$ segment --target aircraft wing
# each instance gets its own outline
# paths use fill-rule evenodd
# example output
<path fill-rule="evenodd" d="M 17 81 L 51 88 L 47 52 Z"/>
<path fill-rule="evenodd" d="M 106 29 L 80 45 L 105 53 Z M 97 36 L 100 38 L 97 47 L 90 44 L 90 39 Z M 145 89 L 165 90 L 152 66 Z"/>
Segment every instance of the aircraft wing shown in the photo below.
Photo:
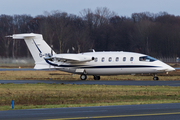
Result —
<path fill-rule="evenodd" d="M 45 59 L 50 60 L 51 59 L 61 62 L 86 62 L 94 60 L 94 57 L 81 54 L 56 54 L 51 57 L 45 57 Z"/>

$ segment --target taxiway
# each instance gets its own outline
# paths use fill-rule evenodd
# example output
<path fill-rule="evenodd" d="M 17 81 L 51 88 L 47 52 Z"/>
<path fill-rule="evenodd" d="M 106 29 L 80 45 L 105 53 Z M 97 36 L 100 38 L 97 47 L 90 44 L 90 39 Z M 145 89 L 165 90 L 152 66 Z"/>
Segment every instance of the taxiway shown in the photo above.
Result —
<path fill-rule="evenodd" d="M 110 106 L 90 107 L 85 107 L 65 108 L 44 109 L 36 109 L 22 110 L 18 110 L 0 111 L 0 119 L 5 120 L 9 119 L 14 120 L 42 120 L 68 120 L 72 119 L 81 120 L 85 119 L 92 120 L 100 120 L 105 119 L 110 120 L 108 119 L 115 120 L 125 119 L 128 120 L 145 120 L 143 119 L 150 120 L 167 120 L 171 119 L 175 120 L 180 118 L 180 103 L 176 103 L 172 104 L 157 104 L 137 105 L 130 105 Z"/>

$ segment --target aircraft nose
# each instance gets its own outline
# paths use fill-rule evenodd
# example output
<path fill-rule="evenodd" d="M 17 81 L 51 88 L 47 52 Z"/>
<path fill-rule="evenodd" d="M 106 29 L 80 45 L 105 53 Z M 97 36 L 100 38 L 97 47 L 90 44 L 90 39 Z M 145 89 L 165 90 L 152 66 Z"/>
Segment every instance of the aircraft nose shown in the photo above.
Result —
<path fill-rule="evenodd" d="M 171 71 L 175 71 L 175 69 L 174 68 L 169 66 L 166 71 L 168 72 Z"/>

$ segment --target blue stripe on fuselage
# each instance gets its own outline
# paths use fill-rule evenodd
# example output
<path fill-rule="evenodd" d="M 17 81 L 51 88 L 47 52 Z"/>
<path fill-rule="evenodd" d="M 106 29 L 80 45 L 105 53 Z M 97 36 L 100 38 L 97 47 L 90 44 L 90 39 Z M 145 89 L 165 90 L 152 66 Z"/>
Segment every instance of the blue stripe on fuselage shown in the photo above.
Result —
<path fill-rule="evenodd" d="M 156 66 L 142 65 L 116 65 L 112 66 L 114 65 L 110 65 L 108 66 L 94 66 L 80 67 L 83 68 L 139 68 L 152 67 L 158 67 L 160 66 Z"/>
<path fill-rule="evenodd" d="M 57 64 L 52 63 L 45 59 L 44 59 L 47 63 L 53 66 L 56 66 L 61 67 Z"/>

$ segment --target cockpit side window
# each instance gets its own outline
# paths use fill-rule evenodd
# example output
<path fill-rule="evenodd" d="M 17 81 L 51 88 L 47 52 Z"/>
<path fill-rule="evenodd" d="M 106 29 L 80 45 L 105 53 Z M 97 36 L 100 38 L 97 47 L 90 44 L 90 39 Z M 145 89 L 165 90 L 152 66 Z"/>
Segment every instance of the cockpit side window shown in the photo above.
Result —
<path fill-rule="evenodd" d="M 142 61 L 151 62 L 158 60 L 154 58 L 149 56 L 141 56 L 143 57 L 139 57 L 139 61 Z"/>

